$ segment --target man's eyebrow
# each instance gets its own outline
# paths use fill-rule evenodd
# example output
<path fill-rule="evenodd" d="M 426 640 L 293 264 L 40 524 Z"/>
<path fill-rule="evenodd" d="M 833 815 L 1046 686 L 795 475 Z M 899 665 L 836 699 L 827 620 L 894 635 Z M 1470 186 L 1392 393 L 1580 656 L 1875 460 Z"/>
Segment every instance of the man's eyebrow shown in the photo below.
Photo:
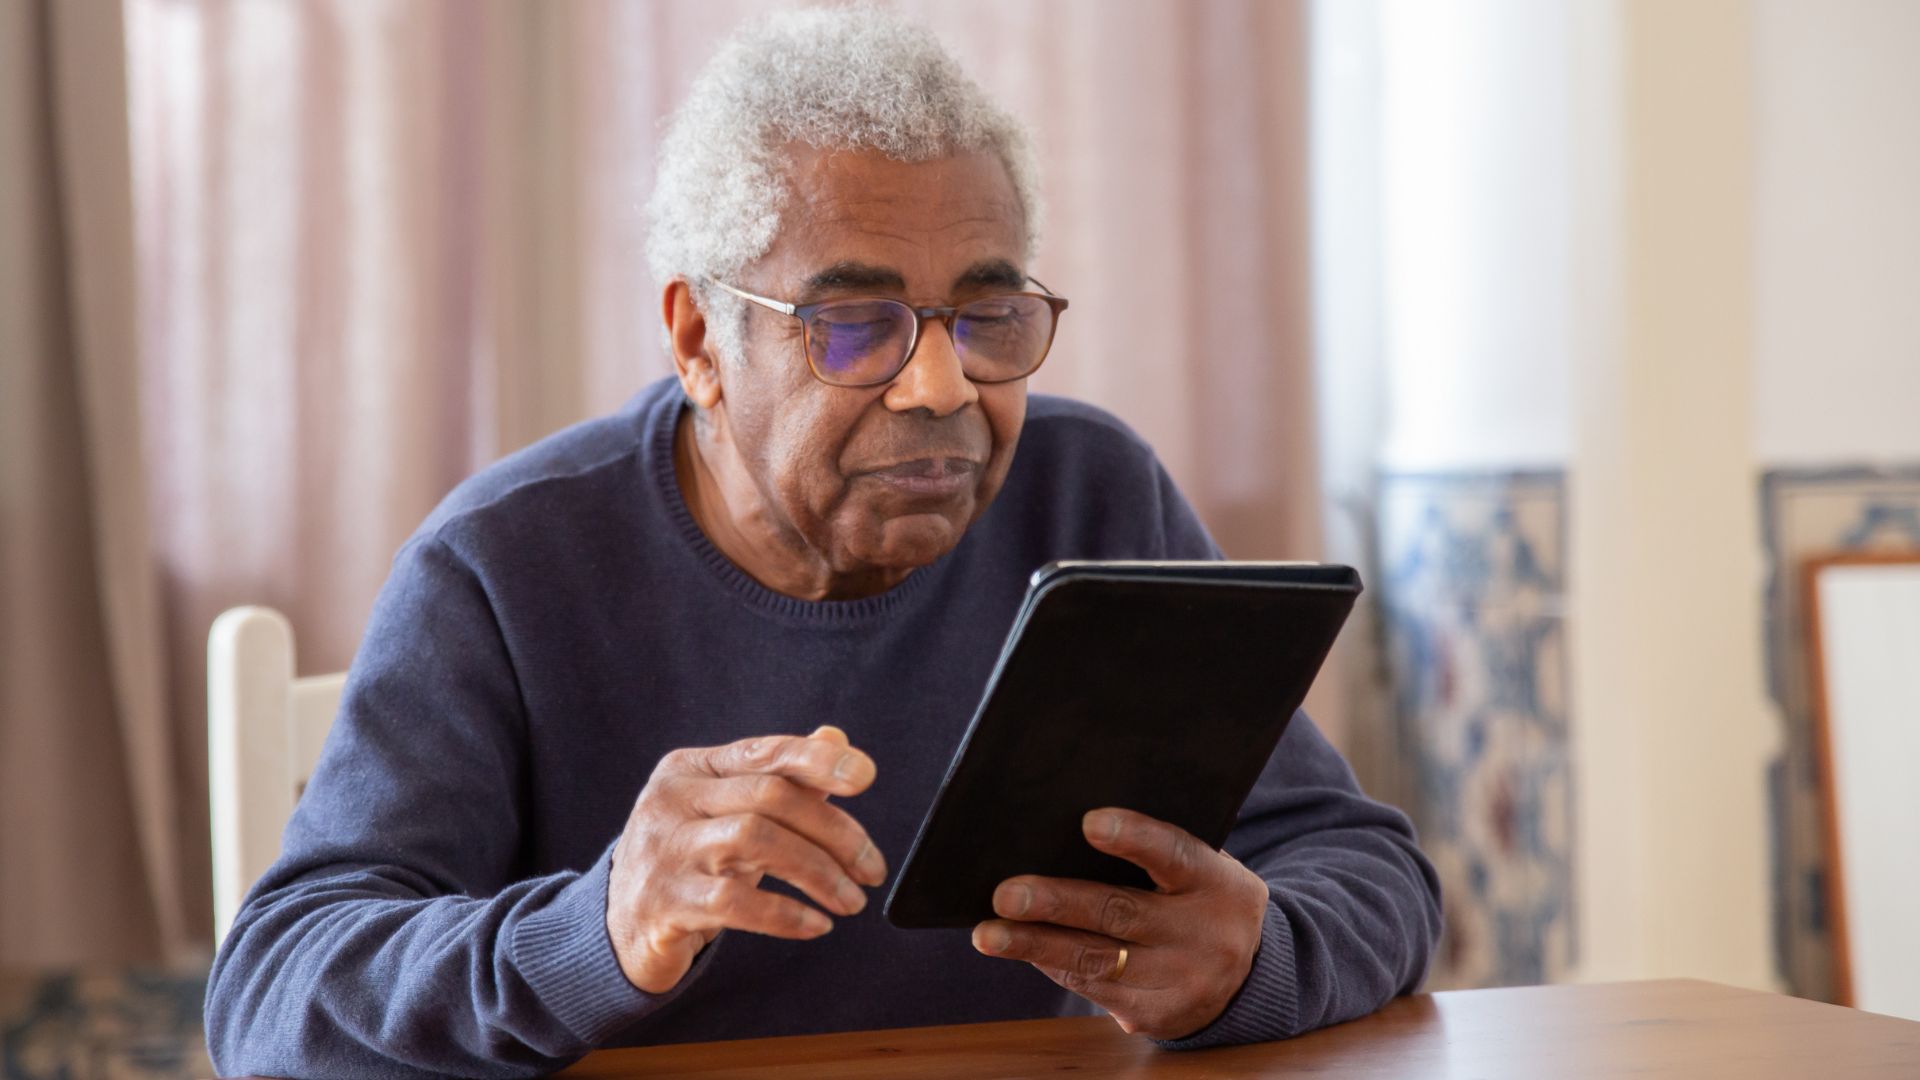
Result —
<path fill-rule="evenodd" d="M 801 290 L 806 296 L 825 292 L 875 290 L 887 290 L 895 292 L 905 292 L 905 279 L 897 270 L 853 261 L 841 261 L 812 274 L 803 282 Z"/>
<path fill-rule="evenodd" d="M 960 292 L 1002 288 L 1010 290 L 1018 290 L 1024 287 L 1028 279 L 1026 274 L 1011 262 L 1004 260 L 992 260 L 974 264 L 954 280 L 954 292 Z"/>
<path fill-rule="evenodd" d="M 875 291 L 900 293 L 906 291 L 904 277 L 895 269 L 844 259 L 809 276 L 801 285 L 802 295 L 811 297 L 822 293 Z M 1003 258 L 976 263 L 954 279 L 953 292 L 960 293 L 994 289 L 1019 290 L 1025 286 L 1028 276 L 1018 267 Z"/>

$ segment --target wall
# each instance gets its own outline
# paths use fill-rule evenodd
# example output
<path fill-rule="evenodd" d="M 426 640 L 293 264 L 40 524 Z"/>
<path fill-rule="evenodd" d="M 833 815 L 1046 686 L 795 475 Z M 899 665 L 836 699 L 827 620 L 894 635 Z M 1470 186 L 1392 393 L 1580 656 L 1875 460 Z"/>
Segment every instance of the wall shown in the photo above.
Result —
<path fill-rule="evenodd" d="M 1388 420 L 1379 459 L 1387 469 L 1563 464 L 1569 450 L 1570 224 L 1576 209 L 1570 198 L 1570 138 L 1567 116 L 1568 9 L 1563 5 L 1494 0 L 1441 4 L 1395 0 L 1384 5 L 1380 26 L 1382 215 Z"/>
<path fill-rule="evenodd" d="M 1573 556 L 1575 710 L 1585 723 L 1579 738 L 1582 822 L 1595 840 L 1582 851 L 1582 891 L 1593 934 L 1580 974 L 1594 978 L 1693 976 L 1749 986 L 1771 987 L 1766 767 L 1780 738 L 1763 696 L 1758 515 L 1751 486 L 1749 391 L 1752 376 L 1751 201 L 1752 57 L 1748 8 L 1738 0 L 1704 0 L 1682 5 L 1636 0 L 1619 8 L 1618 353 L 1583 371 L 1575 469 Z"/>
<path fill-rule="evenodd" d="M 1828 865 L 1798 574 L 1807 557 L 1842 549 L 1920 546 L 1920 312 L 1920 199 L 1920 71 L 1910 60 L 1920 46 L 1920 7 L 1900 0 L 1844 0 L 1818 5 L 1766 0 L 1754 5 L 1754 346 L 1752 446 L 1769 574 L 1766 595 L 1767 684 L 1785 748 L 1768 773 L 1773 810 L 1775 951 L 1791 988 L 1818 998 L 1834 994 L 1825 883 Z"/>
<path fill-rule="evenodd" d="M 1329 475 L 1357 491 L 1360 456 L 1373 468 L 1374 542 L 1353 544 L 1373 557 L 1394 695 L 1389 720 L 1403 758 L 1372 773 L 1417 809 L 1455 904 L 1439 985 L 1689 975 L 1756 987 L 1781 986 L 1780 765 L 1794 756 L 1768 695 L 1765 533 L 1755 481 L 1779 450 L 1833 461 L 1903 453 L 1899 404 L 1862 406 L 1861 392 L 1910 401 L 1913 321 L 1891 293 L 1913 294 L 1908 209 L 1886 176 L 1904 179 L 1912 152 L 1883 119 L 1920 99 L 1890 73 L 1916 39 L 1885 6 L 1751 8 L 1735 1 L 1574 0 L 1557 6 L 1490 0 L 1440 6 L 1389 1 L 1316 7 L 1318 55 L 1347 73 L 1325 76 L 1316 147 L 1345 161 L 1317 163 L 1317 243 L 1366 242 L 1364 170 L 1376 176 L 1377 259 L 1321 253 L 1315 269 L 1349 279 L 1315 283 L 1320 340 Z M 1875 341 L 1842 361 L 1812 347 L 1830 316 L 1780 298 L 1784 291 L 1872 309 L 1855 320 Z M 1811 94 L 1849 94 L 1851 141 L 1794 101 Z M 1867 48 L 1866 70 L 1835 79 L 1827 69 L 1862 63 L 1859 37 L 1896 41 Z M 1881 203 L 1878 211 L 1819 209 L 1823 196 Z M 1842 392 L 1824 382 L 1844 370 L 1873 389 Z M 1822 408 L 1826 435 L 1795 412 L 1808 401 Z M 1372 295 L 1377 339 L 1355 311 Z M 1890 231 L 1851 261 L 1875 223 Z M 1367 153 L 1352 126 L 1378 133 Z M 1818 234 L 1808 251 L 1794 230 Z"/>
<path fill-rule="evenodd" d="M 1765 466 L 1920 462 L 1920 223 L 1920 63 L 1920 5 L 1903 0 L 1831 0 L 1813 6 L 1795 0 L 1762 0 L 1754 5 L 1755 89 L 1755 252 L 1754 455 Z"/>
<path fill-rule="evenodd" d="M 1565 467 L 1571 447 L 1570 384 L 1576 345 L 1574 141 L 1567 124 L 1571 15 L 1559 6 L 1485 0 L 1463 4 L 1323 2 L 1314 8 L 1315 308 L 1330 551 L 1367 565 L 1372 586 L 1346 638 L 1374 648 L 1378 662 L 1355 664 L 1350 753 L 1366 785 L 1413 812 L 1450 900 L 1443 955 L 1429 982 L 1436 987 L 1538 982 L 1566 976 L 1577 951 L 1572 853 L 1573 812 L 1564 637 Z"/>

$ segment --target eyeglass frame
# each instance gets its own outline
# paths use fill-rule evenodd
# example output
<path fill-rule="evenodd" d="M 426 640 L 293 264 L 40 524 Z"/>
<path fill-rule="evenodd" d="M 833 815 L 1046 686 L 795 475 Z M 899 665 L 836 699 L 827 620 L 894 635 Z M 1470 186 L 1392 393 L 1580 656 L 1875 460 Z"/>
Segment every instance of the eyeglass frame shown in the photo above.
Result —
<path fill-rule="evenodd" d="M 823 384 L 850 389 L 868 388 L 892 382 L 912 361 L 922 326 L 928 318 L 937 318 L 944 323 L 952 340 L 954 321 L 962 307 L 1006 296 L 1027 296 L 1042 300 L 1051 308 L 1053 318 L 1046 343 L 1033 367 L 1019 375 L 998 379 L 977 379 L 967 374 L 969 381 L 982 385 L 996 385 L 1028 378 L 1042 366 L 1057 333 L 1060 315 L 1069 305 L 1068 299 L 1058 295 L 1032 275 L 1025 278 L 1041 289 L 1039 293 L 1022 291 L 988 294 L 958 305 L 918 306 L 893 297 L 877 296 L 848 296 L 798 305 L 754 294 L 708 275 L 704 280 L 740 298 L 782 314 L 800 319 L 803 332 L 803 354 L 811 374 Z M 916 317 L 900 365 L 883 378 L 859 383 L 835 382 L 823 376 L 813 361 L 810 339 L 812 315 L 820 309 L 833 304 L 880 301 L 897 304 L 910 310 Z"/>

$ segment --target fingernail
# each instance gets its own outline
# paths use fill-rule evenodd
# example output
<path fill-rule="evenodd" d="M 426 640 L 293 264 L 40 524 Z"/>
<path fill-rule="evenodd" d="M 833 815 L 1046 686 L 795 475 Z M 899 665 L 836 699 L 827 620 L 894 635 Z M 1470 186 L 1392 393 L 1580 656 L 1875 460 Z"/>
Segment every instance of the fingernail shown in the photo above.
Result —
<path fill-rule="evenodd" d="M 1011 941 L 1011 935 L 1004 927 L 989 927 L 978 933 L 976 938 L 977 948 L 984 953 L 995 954 L 1005 951 Z"/>
<path fill-rule="evenodd" d="M 1025 884 L 1020 884 L 1014 889 L 1012 895 L 1015 910 L 1011 913 L 1016 916 L 1024 916 L 1032 906 L 1033 896 L 1033 890 Z"/>
<path fill-rule="evenodd" d="M 851 781 L 856 779 L 856 774 L 864 771 L 863 764 L 859 755 L 852 752 L 848 752 L 841 755 L 834 766 L 833 775 L 837 779 Z"/>
<path fill-rule="evenodd" d="M 1117 815 L 1105 813 L 1090 813 L 1086 822 L 1089 835 L 1098 837 L 1107 841 L 1117 840 L 1120 832 L 1121 822 Z"/>
<path fill-rule="evenodd" d="M 804 932 L 817 936 L 829 932 L 832 928 L 832 921 L 821 912 L 808 908 L 802 918 L 802 928 Z"/>
<path fill-rule="evenodd" d="M 865 893 L 850 879 L 842 878 L 839 883 L 836 890 L 837 895 L 848 914 L 855 914 L 864 909 L 867 901 Z"/>
<path fill-rule="evenodd" d="M 886 870 L 885 861 L 872 842 L 869 839 L 856 859 L 856 864 L 876 879 L 875 884 L 884 881 Z"/>

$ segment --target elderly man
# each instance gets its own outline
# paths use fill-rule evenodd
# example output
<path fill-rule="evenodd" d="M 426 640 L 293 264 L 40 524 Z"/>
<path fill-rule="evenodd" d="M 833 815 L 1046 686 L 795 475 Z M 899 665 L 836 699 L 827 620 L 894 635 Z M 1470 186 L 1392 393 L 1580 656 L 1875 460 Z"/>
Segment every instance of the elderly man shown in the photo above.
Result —
<path fill-rule="evenodd" d="M 1083 405 L 1026 394 L 1067 303 L 1027 275 L 1039 212 L 1028 142 L 926 33 L 872 8 L 783 14 L 748 30 L 720 51 L 681 107 L 663 148 L 649 243 L 677 377 L 646 388 L 619 413 L 567 430 L 486 470 L 457 489 L 402 549 L 375 611 L 320 765 L 286 832 L 283 857 L 250 894 L 217 960 L 208 996 L 208 1039 L 220 1069 L 282 1075 L 520 1075 L 552 1068 L 597 1047 L 1107 1011 L 1122 1027 L 1177 1049 L 1278 1038 L 1367 1012 L 1419 983 L 1438 930 L 1437 884 L 1401 814 L 1363 798 L 1345 764 L 1303 715 L 1292 722 L 1223 851 L 1122 807 L 1088 814 L 1086 842 L 1148 869 L 1155 891 L 1023 876 L 998 888 L 994 919 L 967 933 L 892 929 L 868 896 L 907 847 L 969 719 L 1032 569 L 1057 558 L 1215 559 L 1217 549 L 1145 444 L 1113 418 Z"/>

